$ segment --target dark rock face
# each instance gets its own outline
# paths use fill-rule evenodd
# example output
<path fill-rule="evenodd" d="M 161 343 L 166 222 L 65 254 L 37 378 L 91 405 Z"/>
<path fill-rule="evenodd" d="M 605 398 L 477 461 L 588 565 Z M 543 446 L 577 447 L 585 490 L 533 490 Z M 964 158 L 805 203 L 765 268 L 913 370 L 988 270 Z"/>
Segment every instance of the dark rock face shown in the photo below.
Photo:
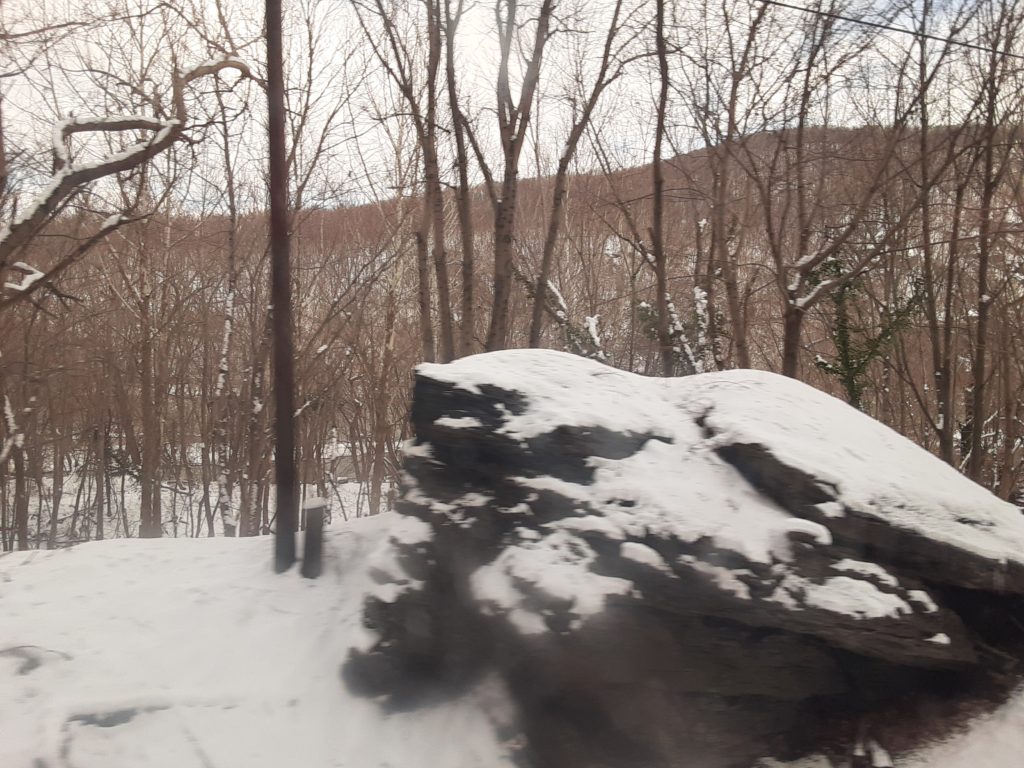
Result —
<path fill-rule="evenodd" d="M 795 382 L 745 371 L 655 383 L 556 352 L 519 352 L 477 356 L 449 366 L 423 366 L 416 378 L 412 416 L 416 438 L 406 453 L 399 525 L 376 578 L 382 588 L 366 602 L 364 621 L 378 639 L 370 650 L 354 653 L 341 671 L 347 684 L 396 708 L 416 707 L 464 692 L 485 674 L 499 673 L 518 713 L 505 735 L 520 764 L 545 768 L 750 767 L 760 756 L 790 757 L 852 738 L 854 724 L 927 705 L 935 710 L 976 691 L 998 696 L 1012 681 L 1020 636 L 1006 629 L 1006 614 L 1021 614 L 1024 562 L 1008 553 L 1024 535 L 1018 514 L 914 447 L 857 412 Z M 946 489 L 923 501 L 859 466 L 861 460 L 934 471 Z M 822 433 L 814 420 L 789 427 L 789 413 L 821 408 Z M 853 434 L 877 435 L 861 446 L 842 443 L 844 418 Z M 818 473 L 796 452 L 804 433 Z M 754 399 L 763 418 L 741 412 Z"/>

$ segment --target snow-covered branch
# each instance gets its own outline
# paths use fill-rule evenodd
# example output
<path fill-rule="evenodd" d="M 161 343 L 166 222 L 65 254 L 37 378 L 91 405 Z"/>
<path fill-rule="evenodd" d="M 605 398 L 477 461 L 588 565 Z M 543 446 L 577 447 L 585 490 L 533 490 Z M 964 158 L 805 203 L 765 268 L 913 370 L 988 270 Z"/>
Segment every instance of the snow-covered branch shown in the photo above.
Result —
<path fill-rule="evenodd" d="M 184 98 L 185 87 L 198 78 L 230 69 L 237 71 L 243 76 L 251 76 L 248 66 L 236 57 L 226 57 L 205 62 L 176 76 L 173 83 L 174 116 L 167 118 L 158 118 L 145 115 L 124 115 L 73 117 L 58 123 L 53 130 L 53 154 L 55 173 L 48 183 L 14 220 L 0 230 L 0 269 L 6 268 L 11 256 L 30 242 L 59 211 L 70 197 L 87 185 L 99 179 L 134 169 L 167 150 L 180 136 L 187 122 L 188 113 Z M 70 157 L 69 142 L 75 134 L 124 131 L 143 130 L 151 132 L 150 136 L 119 151 L 90 162 L 75 164 Z"/>
<path fill-rule="evenodd" d="M 25 274 L 20 283 L 4 282 L 4 288 L 13 291 L 22 292 L 30 290 L 33 285 L 45 277 L 45 273 L 20 261 L 11 265 L 11 269 L 20 271 Z"/>
<path fill-rule="evenodd" d="M 75 249 L 64 255 L 59 261 L 44 272 L 23 262 L 16 262 L 8 268 L 20 271 L 25 274 L 20 283 L 5 283 L 4 288 L 11 292 L 6 296 L 0 296 L 0 311 L 14 303 L 26 299 L 38 289 L 45 286 L 52 292 L 56 292 L 53 283 L 55 278 L 94 246 L 122 225 L 136 219 L 119 214 L 115 214 L 106 218 L 95 233 L 77 245 Z"/>
<path fill-rule="evenodd" d="M 8 257 L 28 243 L 60 209 L 67 198 L 86 185 L 101 178 L 133 169 L 163 152 L 176 140 L 182 129 L 182 124 L 178 119 L 159 122 L 160 127 L 150 139 L 133 144 L 120 152 L 114 153 L 94 162 L 76 165 L 69 161 L 66 149 L 55 147 L 55 164 L 60 168 L 36 199 L 25 207 L 24 211 L 0 232 L 0 265 L 6 264 Z M 93 122 L 89 128 L 83 126 L 79 131 L 119 130 L 103 123 Z"/>

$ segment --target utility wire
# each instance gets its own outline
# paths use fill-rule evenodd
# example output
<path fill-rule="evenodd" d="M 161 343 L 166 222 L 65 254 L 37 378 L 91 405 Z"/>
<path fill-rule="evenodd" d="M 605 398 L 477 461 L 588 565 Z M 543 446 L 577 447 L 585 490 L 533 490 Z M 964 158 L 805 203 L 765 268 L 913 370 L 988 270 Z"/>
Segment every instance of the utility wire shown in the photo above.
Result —
<path fill-rule="evenodd" d="M 803 7 L 776 0 L 754 0 L 763 4 L 786 8 L 800 12 L 843 21 L 878 29 L 963 47 L 988 53 L 1024 60 L 1024 55 L 1000 51 L 981 45 L 951 38 L 935 35 L 877 22 L 870 21 L 833 12 Z"/>

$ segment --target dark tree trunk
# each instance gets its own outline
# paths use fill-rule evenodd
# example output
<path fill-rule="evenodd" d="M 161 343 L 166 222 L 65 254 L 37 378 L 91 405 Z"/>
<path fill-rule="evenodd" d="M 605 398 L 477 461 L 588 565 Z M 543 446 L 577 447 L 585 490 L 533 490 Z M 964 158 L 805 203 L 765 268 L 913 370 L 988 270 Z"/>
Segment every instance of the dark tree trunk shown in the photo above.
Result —
<path fill-rule="evenodd" d="M 24 450 L 19 447 L 12 450 L 15 478 L 14 513 L 14 522 L 15 534 L 18 550 L 29 550 L 28 520 L 29 505 L 28 482 Z"/>
<path fill-rule="evenodd" d="M 159 465 L 161 458 L 161 428 L 154 383 L 154 367 L 155 363 L 153 344 L 154 331 L 150 311 L 151 298 L 147 295 L 140 306 L 140 316 L 142 335 L 140 370 L 143 442 L 140 481 L 141 486 L 140 537 L 161 537 L 162 531 L 159 479 Z M 144 286 L 144 290 L 149 290 L 150 286 Z"/>
<path fill-rule="evenodd" d="M 662 150 L 665 136 L 668 102 L 669 74 L 667 44 L 665 36 L 665 0 L 656 0 L 655 40 L 659 74 L 659 91 L 656 120 L 656 129 L 652 165 L 652 185 L 653 189 L 651 238 L 657 293 L 655 300 L 658 344 L 661 376 L 673 376 L 675 364 L 669 318 L 669 302 L 667 276 L 667 256 L 664 243 L 664 180 L 662 164 Z"/>
<path fill-rule="evenodd" d="M 291 567 L 296 558 L 295 536 L 298 514 L 297 482 L 295 448 L 295 408 L 288 208 L 288 172 L 286 155 L 281 0 L 266 0 L 268 121 L 269 131 L 270 235 L 272 266 L 272 283 L 271 288 L 274 353 L 276 506 L 275 569 L 281 572 Z"/>
<path fill-rule="evenodd" d="M 782 374 L 792 378 L 799 378 L 799 362 L 801 334 L 804 315 L 802 310 L 792 305 L 787 305 L 783 320 L 783 337 Z"/>

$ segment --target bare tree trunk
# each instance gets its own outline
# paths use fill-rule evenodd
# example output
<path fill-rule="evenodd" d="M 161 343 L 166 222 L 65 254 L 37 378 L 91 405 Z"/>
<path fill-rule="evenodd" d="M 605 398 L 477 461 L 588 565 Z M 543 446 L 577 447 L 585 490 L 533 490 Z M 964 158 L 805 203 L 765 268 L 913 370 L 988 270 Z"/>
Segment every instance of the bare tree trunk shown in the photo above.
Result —
<path fill-rule="evenodd" d="M 546 300 L 549 276 L 554 259 L 554 254 L 563 215 L 563 207 L 567 192 L 568 177 L 568 147 L 560 160 L 554 183 L 552 200 L 539 271 L 535 282 L 529 338 L 529 347 L 539 348 Z"/>
<path fill-rule="evenodd" d="M 791 304 L 787 304 L 783 316 L 783 337 L 782 374 L 789 377 L 799 378 L 800 344 L 804 314 L 802 310 Z"/>
<path fill-rule="evenodd" d="M 456 83 L 455 56 L 455 35 L 463 10 L 463 0 L 459 0 L 454 17 L 451 11 L 451 0 L 444 0 L 445 28 L 446 83 L 456 145 L 456 162 L 459 181 L 456 193 L 457 212 L 462 250 L 462 275 L 460 354 L 464 356 L 472 354 L 474 350 L 475 317 L 474 290 L 475 233 L 472 220 L 471 189 L 468 176 L 469 168 L 469 159 L 466 141 L 465 118 L 459 105 Z"/>
<path fill-rule="evenodd" d="M 225 536 L 235 536 L 237 532 L 237 520 L 232 505 L 232 489 L 230 459 L 229 431 L 230 355 L 236 310 L 238 244 L 238 216 L 234 167 L 230 149 L 230 138 L 227 115 L 221 92 L 218 88 L 216 94 L 221 117 L 220 124 L 229 218 L 227 280 L 228 290 L 225 302 L 224 319 L 216 385 L 213 397 L 214 407 L 214 423 L 213 428 L 217 469 L 218 506 L 220 511 Z"/>
<path fill-rule="evenodd" d="M 974 335 L 974 351 L 971 364 L 972 385 L 971 408 L 974 422 L 969 447 L 970 454 L 967 465 L 967 476 L 980 483 L 985 461 L 985 456 L 982 444 L 986 419 L 985 401 L 987 393 L 988 330 L 990 314 L 991 298 L 989 294 L 988 276 L 991 251 L 991 226 L 992 204 L 995 191 L 993 176 L 993 160 L 992 139 L 991 135 L 986 141 L 984 151 L 984 179 L 981 202 L 978 244 L 977 279 L 977 317 Z"/>
<path fill-rule="evenodd" d="M 385 459 L 386 448 L 389 439 L 388 408 L 389 403 L 387 383 L 387 376 L 393 364 L 396 305 L 396 298 L 392 295 L 389 299 L 386 311 L 384 348 L 378 377 L 374 405 L 373 434 L 373 454 L 369 487 L 370 501 L 370 514 L 374 515 L 380 513 L 381 491 L 386 474 Z"/>
<path fill-rule="evenodd" d="M 140 308 L 140 320 L 142 335 L 140 362 L 140 396 L 141 400 L 143 441 L 141 470 L 140 474 L 141 494 L 140 525 L 139 536 L 145 538 L 162 536 L 162 526 L 158 467 L 161 459 L 162 441 L 162 432 L 156 399 L 154 383 L 154 360 L 153 339 L 154 333 L 151 316 L 151 287 L 148 283 L 143 288 L 144 295 Z M 150 283 L 148 275 L 145 282 Z"/>
<path fill-rule="evenodd" d="M 510 172 L 502 188 L 502 196 L 495 216 L 493 246 L 494 254 L 493 287 L 494 292 L 491 319 L 485 344 L 486 351 L 505 349 L 508 343 L 511 290 L 513 282 L 513 260 L 514 224 L 517 190 L 517 172 Z"/>
<path fill-rule="evenodd" d="M 64 463 L 65 457 L 63 436 L 58 431 L 54 442 L 53 465 L 53 475 L 51 515 L 49 523 L 48 540 L 47 548 L 51 549 L 55 548 L 57 538 L 60 506 L 63 494 L 64 478 Z"/>
<path fill-rule="evenodd" d="M 25 452 L 21 446 L 16 446 L 12 452 L 13 456 L 15 486 L 14 503 L 14 526 L 18 550 L 29 550 L 29 528 L 28 524 L 29 508 L 28 480 L 26 471 Z"/>
<path fill-rule="evenodd" d="M 264 452 L 264 433 L 263 426 L 265 407 L 264 398 L 265 364 L 270 338 L 268 326 L 261 324 L 260 336 L 254 355 L 250 377 L 250 387 L 249 410 L 246 420 L 246 434 L 245 441 L 247 456 L 246 468 L 243 476 L 240 497 L 240 536 L 253 536 L 260 535 L 260 482 Z"/>
<path fill-rule="evenodd" d="M 427 0 L 426 4 L 428 21 L 427 106 L 423 130 L 423 155 L 426 198 L 430 209 L 433 234 L 433 254 L 440 326 L 441 362 L 448 362 L 455 358 L 455 348 L 450 291 L 445 240 L 444 203 L 437 152 L 437 128 L 438 76 L 442 51 L 441 26 L 441 0 Z"/>
<path fill-rule="evenodd" d="M 937 409 L 937 430 L 939 442 L 939 456 L 948 463 L 953 464 L 952 433 L 946 429 L 946 424 L 952 422 L 949 397 L 950 391 L 944 376 L 936 284 L 932 215 L 932 196 L 933 182 L 930 171 L 930 134 L 929 101 L 927 86 L 927 41 L 924 35 L 924 28 L 931 6 L 930 0 L 924 0 L 922 11 L 922 35 L 919 39 L 920 53 L 918 77 L 922 90 L 920 97 L 919 153 L 921 165 L 921 250 L 924 272 L 923 287 L 929 334 L 930 348 Z M 949 322 L 949 318 L 944 318 L 944 322 Z"/>
<path fill-rule="evenodd" d="M 13 537 L 9 535 L 9 520 L 8 503 L 9 499 L 8 488 L 7 463 L 6 461 L 0 465 L 0 551 L 5 552 L 13 549 Z"/>
<path fill-rule="evenodd" d="M 656 293 L 655 306 L 661 375 L 668 377 L 673 375 L 675 367 L 669 316 L 669 303 L 667 273 L 667 256 L 664 243 L 664 179 L 662 165 L 662 150 L 665 136 L 668 101 L 669 77 L 667 46 L 665 35 L 665 0 L 656 0 L 655 43 L 659 76 L 659 92 L 656 110 L 656 129 L 652 163 L 652 204 L 651 251 L 656 279 Z"/>
<path fill-rule="evenodd" d="M 943 321 L 941 333 L 941 364 L 939 369 L 941 384 L 938 394 L 941 411 L 944 417 L 940 432 L 940 448 L 941 456 L 953 465 L 955 461 L 955 417 L 954 394 L 956 390 L 954 357 L 956 340 L 954 336 L 953 305 L 960 258 L 960 243 L 963 215 L 969 174 L 957 186 L 954 197 L 950 231 L 950 241 L 947 259 L 944 290 Z"/>
<path fill-rule="evenodd" d="M 96 520 L 96 539 L 101 541 L 104 537 L 104 513 L 105 499 L 104 494 L 107 484 L 106 468 L 107 444 L 109 426 L 105 424 L 95 428 L 96 448 L 96 494 L 95 498 Z"/>
<path fill-rule="evenodd" d="M 511 93 L 509 69 L 514 40 L 518 34 L 517 6 L 514 2 L 498 7 L 498 35 L 501 54 L 496 87 L 498 102 L 498 121 L 504 166 L 499 198 L 492 200 L 494 208 L 494 261 L 492 313 L 485 346 L 488 351 L 504 349 L 508 345 L 510 324 L 510 304 L 514 273 L 514 245 L 515 223 L 518 200 L 518 177 L 520 156 L 529 126 L 545 46 L 549 37 L 550 24 L 555 5 L 554 0 L 543 0 L 539 10 L 531 53 L 525 63 L 519 99 L 514 101 Z"/>
<path fill-rule="evenodd" d="M 69 538 L 73 543 L 76 536 L 76 529 L 78 517 L 81 506 L 81 501 L 87 485 L 88 473 L 87 469 L 91 460 L 91 453 L 93 449 L 91 446 L 86 448 L 86 454 L 81 465 L 75 469 L 79 474 L 79 480 L 72 513 L 69 529 Z M 126 527 L 126 538 L 130 535 Z"/>
<path fill-rule="evenodd" d="M 1012 335 L 1009 331 L 1009 318 L 1004 305 L 1000 320 L 1000 338 L 1004 351 L 998 358 L 1002 425 L 1001 436 L 1001 447 L 996 494 L 1004 500 L 1010 500 L 1015 490 L 1017 478 L 1014 457 L 1019 438 L 1019 422 L 1017 417 L 1020 410 L 1020 405 L 1014 393 L 1010 350 L 1014 342 Z"/>
<path fill-rule="evenodd" d="M 122 372 L 117 365 L 108 365 L 112 375 L 111 377 L 114 387 L 114 404 L 120 426 L 125 439 L 125 447 L 129 459 L 135 467 L 141 467 L 142 451 L 136 433 L 135 427 L 129 409 L 130 400 Z"/>
<path fill-rule="evenodd" d="M 294 354 L 292 338 L 291 276 L 289 254 L 288 189 L 288 171 L 286 158 L 281 0 L 266 0 L 266 11 L 268 122 L 269 128 L 270 238 L 271 247 L 273 347 L 274 355 L 276 506 L 275 568 L 280 573 L 291 567 L 296 558 L 295 536 L 298 514 L 295 436 Z"/>
<path fill-rule="evenodd" d="M 1003 47 L 1009 49 L 1014 42 L 1021 20 L 1015 8 L 1002 4 L 992 22 L 995 41 L 988 55 L 988 70 L 983 84 L 984 112 L 981 153 L 982 171 L 977 256 L 977 317 L 974 336 L 974 352 L 971 364 L 972 388 L 971 411 L 973 418 L 966 473 L 972 479 L 980 483 L 985 465 L 983 446 L 987 389 L 988 340 L 991 311 L 993 299 L 989 282 L 989 272 L 994 240 L 994 203 L 997 190 L 1009 166 L 1007 162 L 997 163 L 996 150 L 998 142 L 1014 139 L 1015 130 L 1008 128 L 1009 137 L 1001 136 L 997 112 L 1005 95 L 1002 82 L 1007 64 L 1007 57 L 997 49 Z"/>
<path fill-rule="evenodd" d="M 620 28 L 619 21 L 622 2 L 618 0 L 615 5 L 604 43 L 599 69 L 592 87 L 579 115 L 573 115 L 574 120 L 560 155 L 555 176 L 551 207 L 549 212 L 539 271 L 535 282 L 529 340 L 529 346 L 535 348 L 540 346 L 550 273 L 560 229 L 562 224 L 564 203 L 567 196 L 569 168 L 579 142 L 588 126 L 599 99 L 606 89 L 622 72 L 621 64 L 617 67 L 613 67 L 614 42 Z M 667 100 L 667 79 L 665 84 Z M 665 62 L 667 68 L 667 51 Z"/>

